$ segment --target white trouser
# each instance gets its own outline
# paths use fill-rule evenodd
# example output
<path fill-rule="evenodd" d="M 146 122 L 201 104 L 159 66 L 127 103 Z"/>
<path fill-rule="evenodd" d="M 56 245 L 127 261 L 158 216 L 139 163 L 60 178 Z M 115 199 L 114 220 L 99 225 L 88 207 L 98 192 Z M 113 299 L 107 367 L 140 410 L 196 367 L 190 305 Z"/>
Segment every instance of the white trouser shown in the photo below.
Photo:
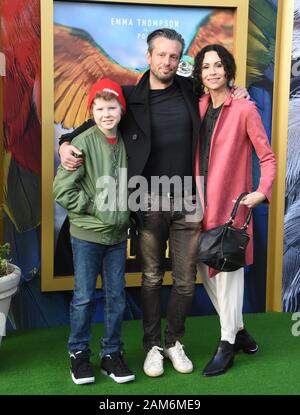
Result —
<path fill-rule="evenodd" d="M 232 344 L 234 344 L 237 331 L 244 327 L 242 314 L 244 289 L 244 268 L 241 268 L 236 271 L 228 272 L 221 272 L 211 278 L 208 277 L 208 268 L 200 263 L 198 266 L 198 270 L 203 279 L 203 283 L 208 294 L 219 316 L 221 328 L 221 340 L 225 340 Z"/>

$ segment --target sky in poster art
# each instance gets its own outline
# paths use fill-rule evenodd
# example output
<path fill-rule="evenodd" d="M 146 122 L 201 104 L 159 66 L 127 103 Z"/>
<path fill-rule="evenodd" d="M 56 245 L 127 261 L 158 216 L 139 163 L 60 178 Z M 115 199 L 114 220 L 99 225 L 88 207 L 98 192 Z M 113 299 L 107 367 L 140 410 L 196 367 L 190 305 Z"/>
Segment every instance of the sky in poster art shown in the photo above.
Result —
<path fill-rule="evenodd" d="M 146 49 L 146 38 L 148 33 L 161 27 L 167 27 L 172 28 L 181 33 L 184 38 L 187 46 L 191 41 L 196 33 L 196 29 L 200 22 L 204 19 L 214 10 L 210 8 L 191 7 L 157 6 L 118 4 L 99 4 L 67 2 L 54 2 L 54 22 L 64 25 L 82 29 L 86 31 L 92 36 L 96 43 L 100 45 L 109 56 L 123 66 L 134 69 L 141 69 L 146 67 L 145 53 Z"/>

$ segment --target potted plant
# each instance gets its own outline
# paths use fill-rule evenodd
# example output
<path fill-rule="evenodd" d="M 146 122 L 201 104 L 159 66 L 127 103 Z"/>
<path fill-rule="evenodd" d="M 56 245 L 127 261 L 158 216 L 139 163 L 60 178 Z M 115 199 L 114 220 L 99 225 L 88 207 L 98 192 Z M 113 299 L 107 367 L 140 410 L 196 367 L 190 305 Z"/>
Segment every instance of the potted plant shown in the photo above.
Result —
<path fill-rule="evenodd" d="M 0 345 L 3 337 L 5 335 L 6 321 L 10 305 L 12 295 L 16 293 L 20 279 L 21 275 L 21 270 L 17 266 L 10 263 L 9 260 L 10 246 L 7 242 L 3 245 L 0 245 Z"/>

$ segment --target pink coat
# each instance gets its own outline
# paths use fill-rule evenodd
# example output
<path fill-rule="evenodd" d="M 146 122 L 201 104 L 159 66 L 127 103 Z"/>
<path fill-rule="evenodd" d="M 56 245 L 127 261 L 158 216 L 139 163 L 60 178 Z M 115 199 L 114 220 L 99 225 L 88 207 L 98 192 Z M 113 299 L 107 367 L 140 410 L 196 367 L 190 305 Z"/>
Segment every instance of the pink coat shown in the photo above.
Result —
<path fill-rule="evenodd" d="M 260 167 L 260 179 L 257 191 L 263 193 L 269 203 L 271 199 L 272 185 L 276 171 L 276 162 L 274 154 L 271 148 L 260 116 L 254 103 L 246 99 L 234 100 L 229 95 L 224 104 L 215 126 L 211 141 L 206 193 L 206 202 L 203 221 L 203 230 L 207 230 L 224 224 L 229 218 L 234 202 L 243 191 L 252 191 L 252 152 L 253 146 L 259 159 Z M 246 265 L 253 263 L 253 228 L 251 220 L 248 228 L 250 239 L 246 253 Z M 210 102 L 210 94 L 201 97 L 199 104 L 200 115 L 203 120 Z M 234 226 L 242 226 L 248 211 L 248 207 L 240 205 Z M 195 165 L 196 173 L 199 177 L 199 150 Z M 217 271 L 210 269 L 209 276 L 215 275 Z"/>

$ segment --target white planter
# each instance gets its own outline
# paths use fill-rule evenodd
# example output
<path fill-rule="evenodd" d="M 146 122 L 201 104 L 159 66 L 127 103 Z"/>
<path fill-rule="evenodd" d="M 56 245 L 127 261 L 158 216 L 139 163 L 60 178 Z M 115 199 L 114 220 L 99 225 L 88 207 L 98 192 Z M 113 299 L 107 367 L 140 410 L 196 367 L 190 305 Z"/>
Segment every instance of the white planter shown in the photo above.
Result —
<path fill-rule="evenodd" d="M 2 338 L 5 334 L 6 322 L 12 296 L 16 293 L 20 279 L 21 275 L 21 270 L 16 266 L 10 263 L 10 267 L 12 272 L 6 276 L 0 277 L 0 343 L 1 345 Z"/>

